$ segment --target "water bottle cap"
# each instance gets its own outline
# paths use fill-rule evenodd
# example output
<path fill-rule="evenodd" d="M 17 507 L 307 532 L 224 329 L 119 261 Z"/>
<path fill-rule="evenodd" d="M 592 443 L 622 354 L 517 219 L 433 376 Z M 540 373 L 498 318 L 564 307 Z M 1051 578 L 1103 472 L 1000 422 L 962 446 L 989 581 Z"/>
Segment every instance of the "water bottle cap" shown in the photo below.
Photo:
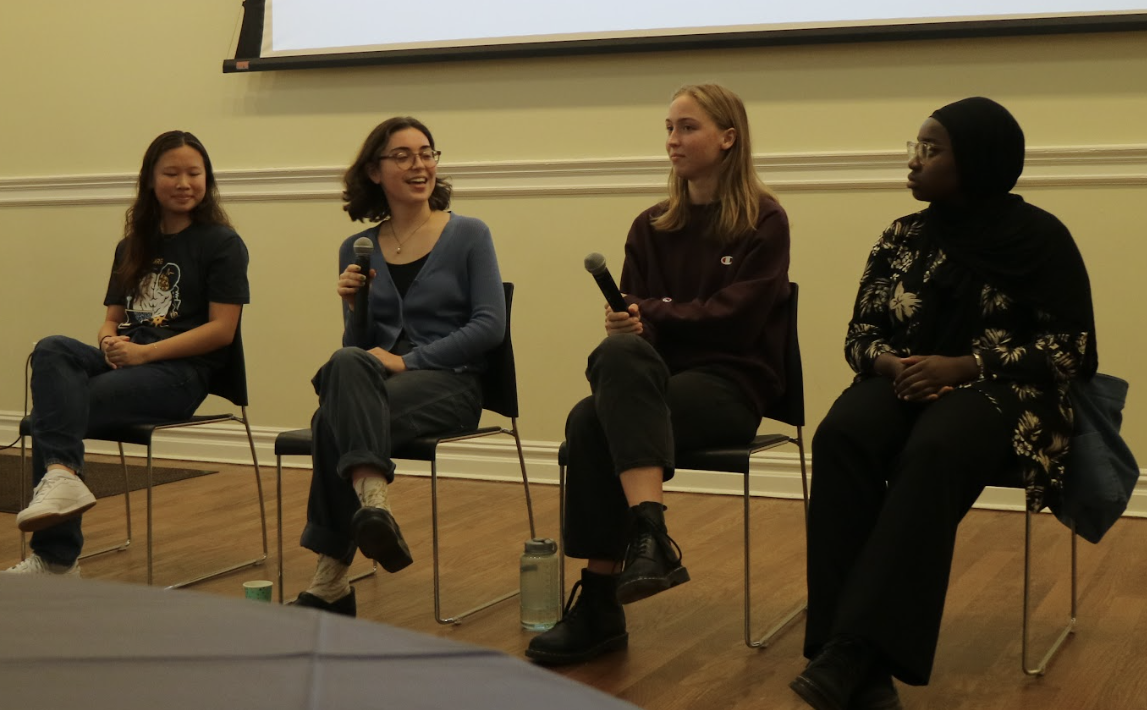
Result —
<path fill-rule="evenodd" d="M 557 545 L 554 540 L 547 538 L 533 538 L 525 543 L 525 552 L 537 554 L 552 554 L 557 552 Z"/>

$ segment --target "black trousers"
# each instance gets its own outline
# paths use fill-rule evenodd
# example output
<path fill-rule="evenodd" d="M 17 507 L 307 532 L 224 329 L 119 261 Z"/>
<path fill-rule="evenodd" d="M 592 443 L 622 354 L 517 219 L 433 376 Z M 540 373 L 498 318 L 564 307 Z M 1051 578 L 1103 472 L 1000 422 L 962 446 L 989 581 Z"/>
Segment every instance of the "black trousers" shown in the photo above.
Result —
<path fill-rule="evenodd" d="M 478 374 L 435 370 L 412 370 L 390 375 L 373 355 L 359 348 L 349 347 L 337 351 L 312 379 L 320 404 L 312 419 L 313 469 L 306 524 L 300 540 L 303 547 L 350 563 L 356 551 L 350 523 L 361 504 L 348 477 L 351 470 L 362 465 L 376 466 L 391 483 L 396 469 L 390 454 L 419 436 L 445 435 L 475 428 L 481 415 L 481 390 Z"/>
<path fill-rule="evenodd" d="M 815 433 L 808 541 L 808 614 L 804 654 L 811 659 L 833 635 L 848 634 L 864 637 L 876 647 L 889 671 L 907 684 L 927 684 L 931 673 L 950 572 L 957 526 L 986 485 L 1019 485 L 1018 471 L 1006 477 L 1012 459 L 1009 429 L 987 397 L 973 390 L 956 390 L 929 404 L 913 404 L 896 399 L 890 380 L 879 376 L 855 384 L 838 398 Z"/>
<path fill-rule="evenodd" d="M 744 444 L 753 438 L 761 419 L 750 399 L 730 379 L 702 368 L 671 374 L 663 359 L 649 343 L 638 335 L 615 335 L 607 337 L 589 356 L 586 374 L 592 394 L 574 406 L 566 422 L 566 437 L 569 457 L 564 538 L 566 554 L 574 558 L 623 560 L 627 542 L 628 506 L 618 474 L 636 467 L 663 466 L 665 481 L 674 475 L 675 451 L 702 447 Z"/>

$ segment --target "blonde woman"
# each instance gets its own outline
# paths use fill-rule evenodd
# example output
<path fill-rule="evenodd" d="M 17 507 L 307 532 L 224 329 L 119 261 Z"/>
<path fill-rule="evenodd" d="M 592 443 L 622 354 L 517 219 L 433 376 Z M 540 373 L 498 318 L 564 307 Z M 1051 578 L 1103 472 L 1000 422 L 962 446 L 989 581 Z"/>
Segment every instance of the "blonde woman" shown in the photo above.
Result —
<path fill-rule="evenodd" d="M 559 625 L 532 640 L 525 655 L 539 662 L 554 664 L 581 662 L 628 645 L 623 606 L 690 580 L 678 547 L 667 532 L 662 499 L 663 482 L 673 477 L 675 450 L 747 443 L 754 435 L 766 405 L 782 394 L 790 235 L 786 214 L 754 172 L 747 116 L 740 98 L 717 85 L 693 85 L 677 90 L 668 109 L 666 149 L 672 163 L 668 198 L 638 215 L 630 229 L 620 285 L 629 305 L 628 312 L 605 311 L 606 337 L 589 356 L 587 374 L 592 394 L 574 406 L 565 425 L 570 459 L 564 538 L 568 555 L 589 560 L 570 596 L 570 605 Z"/>

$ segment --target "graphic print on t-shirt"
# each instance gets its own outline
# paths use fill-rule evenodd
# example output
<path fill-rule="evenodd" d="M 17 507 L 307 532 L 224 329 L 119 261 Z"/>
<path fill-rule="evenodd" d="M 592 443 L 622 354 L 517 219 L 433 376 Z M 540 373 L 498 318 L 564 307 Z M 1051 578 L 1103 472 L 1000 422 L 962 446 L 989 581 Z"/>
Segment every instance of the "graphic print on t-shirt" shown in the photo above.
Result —
<path fill-rule="evenodd" d="M 176 263 L 156 261 L 151 272 L 144 275 L 141 279 L 137 295 L 127 297 L 126 310 L 129 323 L 135 325 L 148 325 L 162 327 L 169 321 L 178 317 L 181 304 L 179 287 L 181 269 Z"/>

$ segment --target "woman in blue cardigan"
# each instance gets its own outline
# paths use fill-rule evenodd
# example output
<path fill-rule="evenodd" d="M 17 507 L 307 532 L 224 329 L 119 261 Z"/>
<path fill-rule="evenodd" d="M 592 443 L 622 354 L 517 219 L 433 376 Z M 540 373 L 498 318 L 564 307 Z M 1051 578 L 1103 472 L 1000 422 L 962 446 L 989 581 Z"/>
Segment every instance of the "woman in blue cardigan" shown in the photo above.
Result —
<path fill-rule="evenodd" d="M 396 468 L 390 454 L 418 436 L 450 434 L 477 426 L 481 410 L 480 375 L 488 352 L 502 341 L 506 320 L 504 292 L 490 233 L 483 222 L 448 212 L 452 186 L 437 178 L 438 151 L 430 131 L 415 118 L 395 116 L 373 129 L 345 176 L 344 208 L 352 219 L 378 223 L 344 241 L 340 249 L 340 273 L 337 290 L 343 302 L 344 328 L 343 345 L 312 379 L 320 404 L 312 420 L 314 470 L 301 545 L 320 555 L 314 579 L 293 603 L 355 616 L 355 594 L 348 581 L 348 567 L 357 549 L 392 573 L 412 564 L 411 555 L 392 512 L 387 493 Z M 355 328 L 354 305 L 358 291 L 368 288 L 369 309 L 365 333 Z M 354 264 L 354 243 L 364 236 L 372 243 L 370 275 Z"/>

